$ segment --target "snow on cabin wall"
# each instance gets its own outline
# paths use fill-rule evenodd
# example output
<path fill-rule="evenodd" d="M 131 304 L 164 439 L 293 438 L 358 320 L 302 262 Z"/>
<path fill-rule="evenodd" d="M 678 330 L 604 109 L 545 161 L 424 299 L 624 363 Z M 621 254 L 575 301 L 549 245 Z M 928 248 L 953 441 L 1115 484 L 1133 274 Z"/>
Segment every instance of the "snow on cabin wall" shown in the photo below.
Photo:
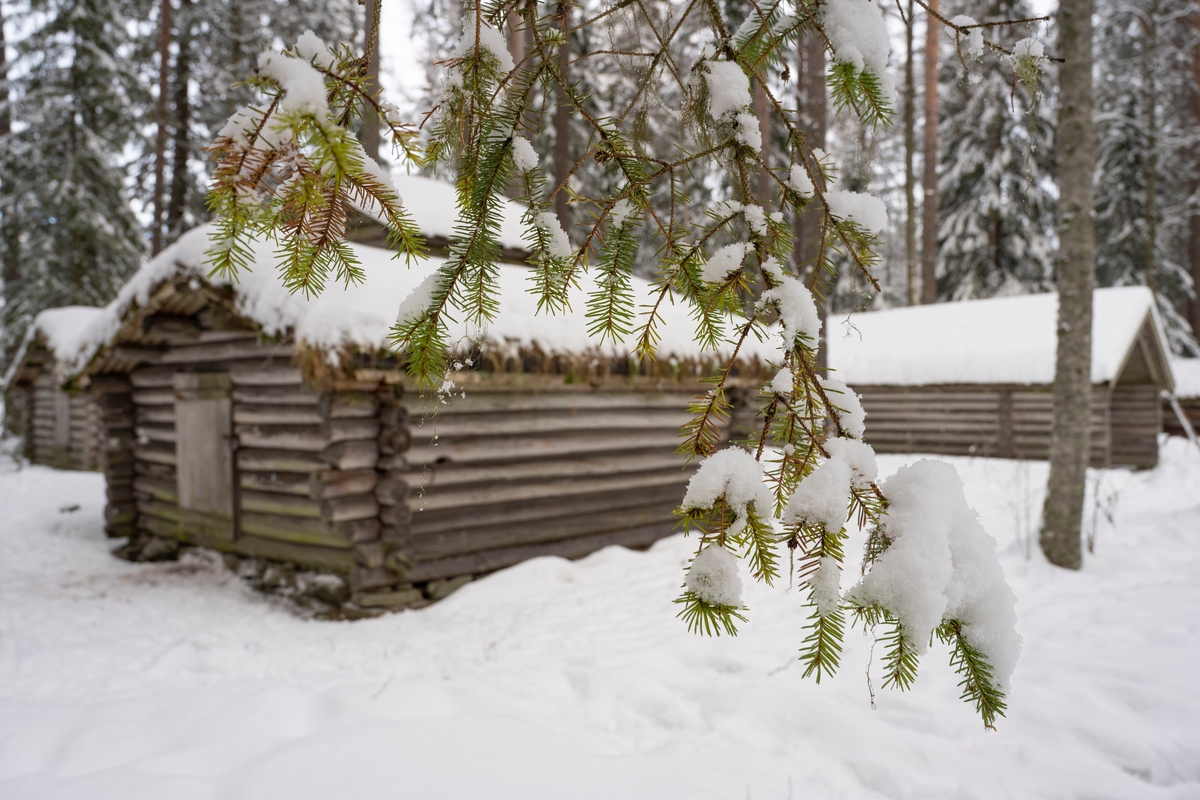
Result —
<path fill-rule="evenodd" d="M 1057 295 L 1052 293 L 930 305 L 855 314 L 846 319 L 830 319 L 829 360 L 839 379 L 851 385 L 1013 384 L 1020 385 L 1051 384 L 1054 376 L 1056 337 Z M 1151 317 L 1164 353 L 1167 349 L 1150 291 L 1142 286 L 1097 289 L 1094 296 L 1092 383 L 1109 383 L 1118 373 L 1148 313 Z"/>
<path fill-rule="evenodd" d="M 236 277 L 236 301 L 239 311 L 270 335 L 291 331 L 297 340 L 316 349 L 330 352 L 350 346 L 373 350 L 385 348 L 400 305 L 444 259 L 432 258 L 414 262 L 411 267 L 384 249 L 350 244 L 367 275 L 363 283 L 346 285 L 331 280 L 324 292 L 314 298 L 288 292 L 279 278 L 273 245 L 261 241 L 253 243 L 253 265 Z M 632 347 L 608 343 L 600 345 L 588 335 L 584 307 L 591 283 L 587 275 L 571 296 L 571 313 L 553 315 L 537 312 L 537 297 L 529 292 L 532 271 L 526 267 L 504 264 L 499 265 L 500 311 L 496 320 L 481 329 L 461 319 L 450 326 L 450 340 L 465 350 L 478 341 L 515 346 L 536 346 L 553 355 L 594 351 L 610 356 L 624 356 Z M 220 285 L 230 283 L 220 277 L 208 277 L 203 255 L 209 247 L 209 225 L 191 230 L 136 273 L 107 308 L 88 327 L 77 366 L 82 366 L 99 348 L 113 339 L 130 307 L 145 305 L 151 292 L 169 278 L 188 275 Z M 659 357 L 698 357 L 706 354 L 694 340 L 694 326 L 685 303 L 665 301 L 659 308 L 662 338 L 658 349 Z M 772 342 L 760 343 L 752 340 L 740 351 L 744 357 L 776 358 L 777 350 Z M 651 301 L 651 286 L 646 280 L 633 277 L 635 304 L 639 309 Z"/>

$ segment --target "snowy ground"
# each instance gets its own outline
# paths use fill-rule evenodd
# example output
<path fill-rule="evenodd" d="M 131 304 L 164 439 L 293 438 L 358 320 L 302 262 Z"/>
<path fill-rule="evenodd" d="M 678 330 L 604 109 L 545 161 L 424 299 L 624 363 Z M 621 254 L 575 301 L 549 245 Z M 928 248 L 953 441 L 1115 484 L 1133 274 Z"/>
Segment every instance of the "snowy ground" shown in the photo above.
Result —
<path fill-rule="evenodd" d="M 1025 550 L 1040 507 L 1046 465 L 958 459 L 970 499 L 1001 546 L 1004 567 L 1017 594 L 1024 647 L 1007 718 L 995 733 L 983 731 L 972 709 L 959 701 L 943 652 L 934 648 L 912 693 L 879 692 L 872 711 L 865 676 L 867 645 L 858 631 L 850 634 L 842 673 L 819 686 L 802 678 L 795 659 L 804 612 L 797 592 L 753 588 L 747 593 L 751 622 L 737 639 L 703 639 L 686 634 L 671 605 L 691 543 L 675 536 L 643 554 L 612 548 L 580 562 L 540 559 L 489 577 L 426 609 L 351 623 L 308 621 L 244 587 L 213 559 L 193 558 L 178 564 L 132 565 L 114 559 L 102 534 L 100 476 L 0 465 L 0 798 L 172 798 L 645 798 L 1200 798 L 1200 621 L 1200 453 L 1173 439 L 1154 473 L 1104 473 L 1099 495 L 1115 498 L 1115 522 L 1099 521 L 1096 552 L 1078 575 L 1055 570 Z M 885 475 L 902 459 L 884 458 Z"/>

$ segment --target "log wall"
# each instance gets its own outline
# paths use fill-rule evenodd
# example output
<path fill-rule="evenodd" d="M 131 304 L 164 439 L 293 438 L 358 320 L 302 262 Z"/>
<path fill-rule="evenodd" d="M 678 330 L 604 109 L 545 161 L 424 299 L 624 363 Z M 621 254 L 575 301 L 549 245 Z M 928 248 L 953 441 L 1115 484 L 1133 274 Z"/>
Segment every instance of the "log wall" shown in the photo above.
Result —
<path fill-rule="evenodd" d="M 102 432 L 101 411 L 94 397 L 86 393 L 68 393 L 62 390 L 52 370 L 41 370 L 27 389 L 27 406 L 25 452 L 30 461 L 63 469 L 94 470 L 101 468 Z"/>
<path fill-rule="evenodd" d="M 1054 400 L 1050 387 L 961 385 L 909 387 L 887 386 L 856 386 L 867 414 L 866 439 L 878 453 L 919 453 L 1042 460 L 1048 459 Z M 1157 435 L 1163 424 L 1156 385 L 1116 386 L 1094 385 L 1091 412 L 1091 467 L 1131 466 L 1148 467 L 1157 464 Z"/>

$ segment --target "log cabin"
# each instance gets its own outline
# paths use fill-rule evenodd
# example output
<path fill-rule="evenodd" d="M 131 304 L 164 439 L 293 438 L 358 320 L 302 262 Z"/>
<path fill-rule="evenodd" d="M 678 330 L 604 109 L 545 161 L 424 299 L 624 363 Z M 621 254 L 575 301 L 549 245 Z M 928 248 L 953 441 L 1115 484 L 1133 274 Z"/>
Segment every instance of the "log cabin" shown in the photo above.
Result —
<path fill-rule="evenodd" d="M 1052 418 L 1057 294 L 1038 294 L 857 313 L 843 320 L 830 319 L 829 363 L 837 377 L 858 391 L 867 414 L 866 440 L 879 453 L 923 453 L 1045 460 L 1048 456 Z M 1097 289 L 1094 296 L 1091 427 L 1091 466 L 1150 468 L 1158 463 L 1158 435 L 1163 429 L 1162 393 L 1175 389 L 1166 339 L 1149 289 L 1137 286 Z"/>
<path fill-rule="evenodd" d="M 103 311 L 99 307 L 69 306 L 42 311 L 35 317 L 14 357 L 3 383 L 7 429 L 22 436 L 23 455 L 32 463 L 64 469 L 97 470 L 101 468 L 102 428 L 98 404 L 94 396 L 84 392 L 68 392 L 62 387 L 68 365 L 74 361 L 83 347 L 82 335 Z"/>
<path fill-rule="evenodd" d="M 677 530 L 673 512 L 692 473 L 675 451 L 688 407 L 719 355 L 699 352 L 687 310 L 680 304 L 666 308 L 658 361 L 638 360 L 623 345 L 596 345 L 587 334 L 581 294 L 566 315 L 539 314 L 526 267 L 500 264 L 501 312 L 485 330 L 460 321 L 451 325 L 456 370 L 436 394 L 414 391 L 387 343 L 398 306 L 441 261 L 436 257 L 409 266 L 378 247 L 351 245 L 365 272 L 362 284 L 331 284 L 316 297 L 289 294 L 280 283 L 271 244 L 256 243 L 252 266 L 232 283 L 206 275 L 207 226 L 188 233 L 137 273 L 92 327 L 90 350 L 80 357 L 73 382 L 97 396 L 104 428 L 108 534 L 131 539 L 126 554 L 147 558 L 178 542 L 344 578 L 351 610 L 398 608 L 429 601 L 465 580 L 541 555 L 578 557 L 612 544 L 641 548 Z M 635 279 L 639 304 L 649 297 L 649 283 Z"/>

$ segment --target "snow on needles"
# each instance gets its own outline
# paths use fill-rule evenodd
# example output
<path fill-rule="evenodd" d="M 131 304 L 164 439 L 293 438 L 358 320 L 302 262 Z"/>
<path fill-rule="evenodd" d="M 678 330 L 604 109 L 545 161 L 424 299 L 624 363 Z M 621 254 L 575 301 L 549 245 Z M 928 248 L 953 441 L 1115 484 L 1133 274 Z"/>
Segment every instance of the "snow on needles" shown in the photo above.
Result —
<path fill-rule="evenodd" d="M 502 33 L 488 26 L 472 13 L 468 13 L 463 19 L 463 32 L 456 51 L 460 57 L 470 57 L 475 51 L 477 41 L 481 52 L 489 53 L 498 61 L 501 72 L 511 72 L 515 66 L 513 59 L 507 48 L 507 44 Z"/>
<path fill-rule="evenodd" d="M 311 64 L 304 60 L 273 51 L 265 51 L 259 55 L 258 62 L 259 71 L 277 82 L 284 92 L 280 105 L 281 111 L 313 115 L 322 119 L 328 116 L 329 109 L 324 78 Z"/>
<path fill-rule="evenodd" d="M 331 68 L 334 62 L 334 56 L 324 41 L 310 30 L 306 30 L 296 41 L 296 50 L 301 57 L 322 68 Z"/>
<path fill-rule="evenodd" d="M 705 459 L 696 473 L 690 480 L 681 507 L 685 510 L 711 509 L 722 497 L 733 512 L 735 518 L 728 530 L 729 535 L 736 536 L 744 529 L 747 522 L 748 507 L 752 504 L 758 514 L 765 518 L 770 516 L 773 503 L 772 495 L 764 482 L 762 466 L 748 450 L 738 447 L 730 447 L 713 454 Z"/>
<path fill-rule="evenodd" d="M 736 62 L 726 61 L 712 61 L 707 63 L 708 71 L 706 79 L 709 97 L 709 113 L 716 120 L 730 113 L 735 113 L 750 105 L 752 100 L 749 88 L 749 80 L 742 68 Z"/>
<path fill-rule="evenodd" d="M 823 524 L 828 531 L 839 531 L 847 520 L 851 488 L 866 489 L 877 476 L 877 468 L 873 449 L 862 441 L 840 438 L 830 438 L 823 444 L 830 457 L 800 482 L 789 501 L 783 516 L 784 524 L 803 525 Z"/>
<path fill-rule="evenodd" d="M 531 143 L 524 136 L 514 135 L 512 142 L 512 156 L 515 167 L 522 172 L 529 172 L 538 168 L 539 158 Z"/>
<path fill-rule="evenodd" d="M 703 549 L 694 559 L 688 571 L 685 581 L 686 588 L 708 604 L 740 607 L 742 603 L 741 598 L 742 586 L 738 571 L 738 560 L 735 554 L 719 545 L 713 544 Z"/>
<path fill-rule="evenodd" d="M 862 406 L 859 396 L 843 382 L 830 378 L 818 377 L 829 401 L 839 412 L 839 421 L 843 430 L 853 436 L 860 439 L 864 436 L 866 412 Z"/>
<path fill-rule="evenodd" d="M 919 655 L 925 652 L 935 629 L 947 618 L 961 621 L 964 638 L 989 661 L 997 687 L 1006 692 L 1021 649 L 1021 638 L 1016 631 L 1015 596 L 1005 581 L 996 553 L 995 541 L 984 530 L 975 512 L 967 505 L 961 480 L 953 466 L 940 461 L 924 460 L 901 468 L 880 487 L 890 503 L 883 521 L 883 532 L 890 544 L 859 583 L 848 592 L 848 598 L 863 605 L 878 604 L 897 617 Z"/>
<path fill-rule="evenodd" d="M 825 193 L 824 198 L 831 214 L 835 217 L 854 222 L 871 234 L 877 234 L 887 226 L 887 214 L 886 207 L 882 200 L 866 193 L 847 191 L 830 191 Z"/>
<path fill-rule="evenodd" d="M 779 320 L 784 330 L 785 344 L 788 349 L 794 347 L 802 337 L 815 342 L 819 335 L 821 323 L 815 303 L 810 292 L 799 279 L 784 274 L 779 285 L 766 291 L 761 295 L 759 303 L 761 308 L 774 304 L 779 310 Z"/>
<path fill-rule="evenodd" d="M 886 69 L 890 48 L 890 41 L 880 5 L 869 0 L 827 0 L 821 11 L 823 27 L 833 48 L 835 61 L 850 64 L 859 72 L 870 72 L 886 85 L 889 76 Z"/>
<path fill-rule="evenodd" d="M 721 247 L 706 261 L 701 270 L 701 276 L 704 281 L 710 283 L 722 283 L 730 273 L 739 269 L 752 247 L 749 243 L 735 243 Z"/>

